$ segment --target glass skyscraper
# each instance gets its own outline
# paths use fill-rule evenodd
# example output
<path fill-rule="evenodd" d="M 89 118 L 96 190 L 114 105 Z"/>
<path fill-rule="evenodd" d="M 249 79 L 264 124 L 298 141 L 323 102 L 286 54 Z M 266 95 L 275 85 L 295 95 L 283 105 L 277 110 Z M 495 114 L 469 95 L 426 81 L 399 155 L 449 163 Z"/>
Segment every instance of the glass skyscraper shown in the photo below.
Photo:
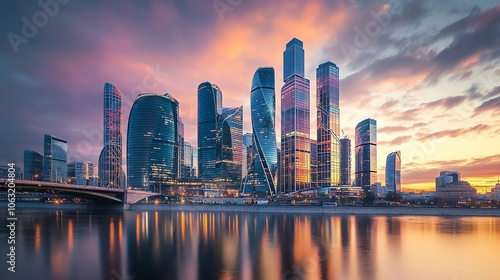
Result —
<path fill-rule="evenodd" d="M 341 157 L 340 162 L 340 185 L 346 185 L 350 186 L 351 184 L 351 141 L 349 138 L 345 137 L 345 138 L 340 139 L 340 153 Z"/>
<path fill-rule="evenodd" d="M 386 165 L 385 177 L 387 190 L 393 192 L 401 192 L 401 151 L 396 151 L 391 153 L 387 156 Z"/>
<path fill-rule="evenodd" d="M 104 146 L 100 154 L 98 164 L 98 170 L 101 186 L 115 188 L 125 188 L 125 175 L 123 171 L 122 164 L 122 94 L 115 86 L 109 83 L 105 83 L 104 88 Z"/>
<path fill-rule="evenodd" d="M 356 126 L 355 133 L 355 180 L 356 186 L 366 189 L 368 188 L 377 181 L 377 137 L 376 120 L 372 119 L 365 119 Z"/>
<path fill-rule="evenodd" d="M 283 81 L 286 81 L 290 76 L 294 75 L 298 75 L 304 77 L 304 62 L 305 58 L 303 46 L 303 42 L 296 38 L 294 38 L 286 44 L 286 48 L 283 55 L 284 64 Z"/>
<path fill-rule="evenodd" d="M 237 189 L 241 186 L 242 160 L 242 139 L 243 117 L 243 107 L 242 107 L 230 108 L 223 108 L 222 113 L 219 118 L 220 122 L 218 126 L 219 129 L 217 139 L 216 168 L 220 174 L 217 179 L 223 187 Z"/>
<path fill-rule="evenodd" d="M 44 152 L 43 175 L 44 181 L 49 182 L 66 183 L 67 175 L 67 140 L 50 135 L 44 135 Z"/>
<path fill-rule="evenodd" d="M 128 184 L 130 187 L 147 190 L 154 190 L 163 185 L 171 185 L 178 177 L 178 155 L 178 101 L 168 94 L 162 95 L 148 93 L 137 96 L 131 109 L 128 125 L 127 140 L 127 172 Z"/>
<path fill-rule="evenodd" d="M 284 74 L 285 83 L 281 90 L 281 177 L 282 190 L 286 192 L 291 192 L 310 188 L 311 179 L 310 136 L 310 81 L 304 77 L 304 51 L 300 40 L 293 38 L 287 45 L 284 55 Z"/>
<path fill-rule="evenodd" d="M 68 179 L 71 179 L 72 184 L 81 185 L 88 185 L 88 180 L 94 176 L 93 172 L 94 166 L 95 165 L 91 162 L 87 161 L 79 161 L 77 162 L 72 162 L 68 163 Z"/>
<path fill-rule="evenodd" d="M 216 167 L 217 143 L 217 135 L 220 115 L 222 114 L 222 92 L 218 86 L 209 82 L 204 82 L 199 85 L 198 90 L 198 114 L 197 118 L 198 148 L 198 175 L 200 178 L 211 179 L 215 179 L 219 176 Z"/>
<path fill-rule="evenodd" d="M 334 185 L 338 185 L 340 180 L 340 122 L 339 95 L 339 69 L 333 62 L 325 62 L 316 69 L 317 100 L 317 178 L 319 187 L 328 187 Z"/>
<path fill-rule="evenodd" d="M 43 179 L 43 163 L 44 159 L 43 155 L 37 152 L 29 150 L 25 150 L 24 153 L 24 180 L 42 181 Z"/>
<path fill-rule="evenodd" d="M 274 68 L 270 67 L 258 68 L 253 77 L 251 87 L 251 108 L 252 136 L 252 154 L 250 168 L 251 176 L 248 176 L 245 182 L 243 190 L 244 193 L 276 194 L 276 190 L 278 165 L 278 160 L 276 147 L 275 116 L 276 105 L 275 96 L 275 79 Z"/>

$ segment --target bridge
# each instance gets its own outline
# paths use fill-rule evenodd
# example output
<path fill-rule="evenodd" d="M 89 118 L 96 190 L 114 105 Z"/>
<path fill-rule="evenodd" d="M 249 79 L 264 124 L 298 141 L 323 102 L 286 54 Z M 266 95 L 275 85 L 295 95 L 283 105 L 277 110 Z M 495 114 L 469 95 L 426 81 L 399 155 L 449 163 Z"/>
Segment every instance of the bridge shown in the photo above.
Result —
<path fill-rule="evenodd" d="M 24 180 L 14 180 L 15 188 L 15 192 L 35 192 L 39 193 L 54 192 L 74 197 L 84 198 L 99 204 L 133 204 L 144 198 L 159 195 L 158 193 L 136 190 L 127 190 L 115 188 L 111 188 L 91 186 L 48 182 Z M 7 191 L 9 182 L 8 179 L 0 178 L 0 191 Z"/>

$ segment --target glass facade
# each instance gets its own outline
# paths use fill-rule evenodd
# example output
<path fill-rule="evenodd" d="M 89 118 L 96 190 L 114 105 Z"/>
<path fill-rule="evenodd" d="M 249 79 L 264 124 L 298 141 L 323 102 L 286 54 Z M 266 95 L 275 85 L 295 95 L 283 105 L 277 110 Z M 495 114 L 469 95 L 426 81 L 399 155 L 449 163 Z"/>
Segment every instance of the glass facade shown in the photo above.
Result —
<path fill-rule="evenodd" d="M 220 89 L 217 85 L 205 82 L 198 86 L 198 114 L 197 118 L 198 148 L 198 177 L 206 179 L 215 179 L 219 176 L 216 167 L 217 141 L 217 134 L 220 116 L 222 113 L 222 93 Z"/>
<path fill-rule="evenodd" d="M 193 149 L 192 145 L 188 142 L 184 142 L 183 155 L 183 161 L 181 167 L 181 178 L 188 178 L 193 177 Z"/>
<path fill-rule="evenodd" d="M 43 155 L 37 152 L 29 150 L 25 150 L 24 153 L 24 180 L 42 181 L 43 179 L 43 163 L 44 159 Z"/>
<path fill-rule="evenodd" d="M 82 161 L 78 162 L 72 162 L 68 163 L 68 179 L 71 179 L 71 183 L 78 185 L 88 185 L 88 180 L 94 176 L 93 172 L 94 166 L 95 165 L 91 162 L 85 161 Z"/>
<path fill-rule="evenodd" d="M 286 81 L 286 79 L 295 74 L 304 77 L 304 61 L 305 59 L 303 46 L 303 42 L 296 38 L 294 38 L 286 44 L 286 48 L 283 54 L 284 68 L 283 77 L 283 81 Z"/>
<path fill-rule="evenodd" d="M 179 149 L 178 150 L 179 154 L 178 159 L 179 160 L 178 165 L 178 169 L 177 169 L 179 173 L 177 177 L 182 179 L 182 169 L 184 165 L 184 125 L 181 117 L 178 117 L 178 145 Z"/>
<path fill-rule="evenodd" d="M 122 94 L 115 86 L 109 83 L 105 83 L 104 88 L 104 146 L 100 154 L 98 164 L 98 169 L 101 186 L 115 188 L 124 188 L 126 184 L 125 181 L 125 176 L 122 165 Z"/>
<path fill-rule="evenodd" d="M 401 192 L 401 153 L 402 152 L 398 151 L 390 153 L 387 157 L 386 162 L 386 166 L 385 177 L 387 190 L 393 192 Z"/>
<path fill-rule="evenodd" d="M 242 162 L 242 139 L 243 117 L 243 107 L 229 108 L 223 108 L 220 118 L 219 131 L 218 130 L 217 142 L 216 168 L 220 173 L 217 179 L 220 185 L 226 188 L 239 189 L 241 184 Z"/>
<path fill-rule="evenodd" d="M 178 177 L 178 155 L 178 101 L 168 94 L 163 95 L 151 94 L 140 94 L 134 102 L 131 110 L 128 124 L 127 141 L 127 171 L 128 185 L 134 188 L 148 190 L 158 189 L 162 185 L 172 184 Z"/>
<path fill-rule="evenodd" d="M 258 68 L 253 77 L 251 88 L 251 100 L 252 144 L 250 169 L 251 175 L 246 178 L 243 189 L 243 193 L 276 194 L 278 162 L 276 147 L 275 114 L 276 109 L 275 90 L 275 79 L 274 68 L 270 67 Z"/>
<path fill-rule="evenodd" d="M 50 135 L 44 135 L 44 154 L 43 173 L 43 177 L 44 181 L 49 182 L 66 183 L 67 175 L 67 140 Z"/>
<path fill-rule="evenodd" d="M 345 185 L 350 186 L 351 184 L 351 140 L 347 138 L 343 138 L 341 139 L 340 140 L 340 153 L 341 157 L 340 162 L 340 185 Z"/>
<path fill-rule="evenodd" d="M 338 185 L 340 180 L 340 122 L 339 95 L 339 69 L 333 62 L 327 62 L 322 64 L 316 69 L 317 99 L 317 178 L 319 187 L 329 187 L 333 185 Z"/>
<path fill-rule="evenodd" d="M 311 177 L 310 170 L 310 111 L 309 106 L 310 102 L 309 93 L 309 81 L 303 77 L 295 75 L 287 80 L 281 91 L 281 142 L 282 164 L 282 179 L 283 189 L 286 193 L 300 190 L 310 188 Z"/>
<path fill-rule="evenodd" d="M 355 182 L 357 187 L 368 187 L 377 181 L 377 143 L 376 120 L 372 119 L 365 119 L 356 126 L 355 133 Z"/>

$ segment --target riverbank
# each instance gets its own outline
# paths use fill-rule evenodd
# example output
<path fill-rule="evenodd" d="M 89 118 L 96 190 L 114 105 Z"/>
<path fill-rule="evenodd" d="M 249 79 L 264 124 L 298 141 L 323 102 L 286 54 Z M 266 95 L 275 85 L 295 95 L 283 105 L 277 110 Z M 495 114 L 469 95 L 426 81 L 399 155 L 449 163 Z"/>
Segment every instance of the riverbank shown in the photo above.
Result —
<path fill-rule="evenodd" d="M 332 207 L 318 206 L 293 206 L 271 205 L 214 205 L 192 204 L 131 204 L 129 211 L 183 211 L 206 212 L 236 212 L 259 213 L 276 213 L 301 214 L 352 215 L 387 215 L 410 216 L 420 215 L 425 216 L 470 216 L 493 217 L 500 217 L 500 209 L 481 209 L 459 208 L 441 208 L 419 207 L 365 207 L 343 206 Z"/>

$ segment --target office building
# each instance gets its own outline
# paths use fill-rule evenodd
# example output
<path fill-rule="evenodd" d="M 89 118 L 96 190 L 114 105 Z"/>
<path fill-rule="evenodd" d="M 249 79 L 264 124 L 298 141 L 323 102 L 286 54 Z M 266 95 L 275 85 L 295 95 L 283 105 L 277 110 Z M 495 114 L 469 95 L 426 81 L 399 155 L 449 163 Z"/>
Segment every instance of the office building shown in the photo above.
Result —
<path fill-rule="evenodd" d="M 43 155 L 37 152 L 29 150 L 25 150 L 24 153 L 24 180 L 42 181 L 43 179 Z"/>
<path fill-rule="evenodd" d="M 156 94 L 146 93 L 138 96 L 135 100 L 131 110 L 128 124 L 127 141 L 127 182 L 130 187 L 139 189 L 155 191 L 159 190 L 162 186 L 174 184 L 178 177 L 178 155 L 179 140 L 178 133 L 178 101 L 168 94 L 160 95 Z"/>
<path fill-rule="evenodd" d="M 386 169 L 385 174 L 387 191 L 391 192 L 397 192 L 397 193 L 401 192 L 401 151 L 396 151 L 391 153 L 387 156 L 386 165 Z"/>
<path fill-rule="evenodd" d="M 340 140 L 340 153 L 341 157 L 340 164 L 340 185 L 345 185 L 350 186 L 351 184 L 351 141 L 349 138 L 345 137 L 341 139 Z"/>
<path fill-rule="evenodd" d="M 340 181 L 340 119 L 339 96 L 339 69 L 333 62 L 327 62 L 320 65 L 316 70 L 317 96 L 317 177 L 319 187 L 328 187 L 334 185 L 338 185 Z"/>
<path fill-rule="evenodd" d="M 67 175 L 67 140 L 51 135 L 44 135 L 44 154 L 43 175 L 44 181 L 49 182 L 66 183 Z"/>
<path fill-rule="evenodd" d="M 368 190 L 370 186 L 377 181 L 377 135 L 376 120 L 372 119 L 365 119 L 356 126 L 355 133 L 355 180 L 356 186 L 364 188 L 364 190 Z"/>
<path fill-rule="evenodd" d="M 104 118 L 103 135 L 104 145 L 99 157 L 98 164 L 98 169 L 100 182 L 100 186 L 114 188 L 126 188 L 125 176 L 122 165 L 122 94 L 115 86 L 109 83 L 105 83 L 104 88 Z"/>

